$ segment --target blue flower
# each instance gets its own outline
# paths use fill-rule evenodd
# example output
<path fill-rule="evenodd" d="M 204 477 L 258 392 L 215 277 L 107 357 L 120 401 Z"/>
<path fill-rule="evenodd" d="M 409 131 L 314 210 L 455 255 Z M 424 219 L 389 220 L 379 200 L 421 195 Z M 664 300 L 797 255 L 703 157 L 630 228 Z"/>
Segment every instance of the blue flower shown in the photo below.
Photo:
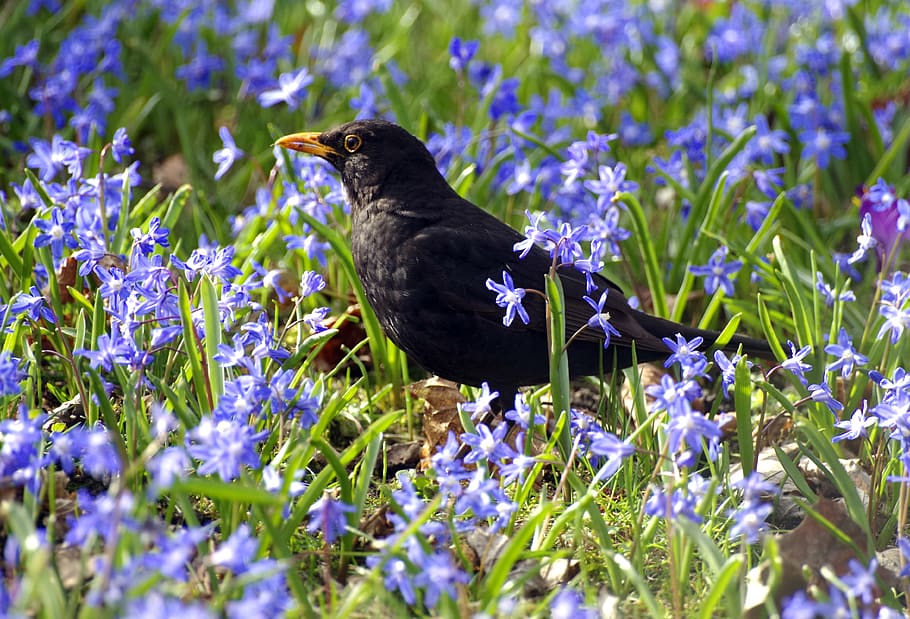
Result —
<path fill-rule="evenodd" d="M 468 433 L 462 433 L 461 438 L 464 443 L 473 448 L 464 459 L 465 463 L 469 464 L 481 461 L 487 461 L 496 462 L 502 458 L 509 457 L 511 453 L 504 442 L 505 435 L 508 430 L 508 424 L 500 423 L 492 432 L 486 424 L 481 423 L 476 426 L 476 434 Z"/>
<path fill-rule="evenodd" d="M 481 386 L 481 395 L 473 402 L 464 403 L 460 405 L 461 410 L 471 413 L 472 420 L 476 420 L 484 414 L 492 411 L 492 403 L 499 395 L 499 391 L 491 391 L 488 383 L 484 381 Z"/>
<path fill-rule="evenodd" d="M 824 297 L 826 306 L 832 307 L 835 301 L 848 302 L 856 300 L 855 294 L 850 290 L 844 288 L 840 293 L 836 293 L 825 281 L 821 272 L 817 270 L 816 275 L 816 288 Z"/>
<path fill-rule="evenodd" d="M 244 151 L 237 147 L 227 127 L 222 126 L 219 130 L 219 135 L 223 143 L 223 147 L 215 152 L 212 157 L 213 161 L 218 164 L 218 168 L 214 176 L 215 180 L 218 180 L 229 170 L 236 160 L 244 155 Z"/>
<path fill-rule="evenodd" d="M 67 517 L 69 528 L 64 538 L 67 543 L 80 547 L 97 537 L 112 543 L 125 530 L 135 530 L 138 526 L 132 514 L 135 503 L 133 495 L 128 491 L 103 493 L 93 497 L 87 490 L 79 489 L 77 493 L 79 512 L 79 516 L 72 514 Z"/>
<path fill-rule="evenodd" d="M 348 514 L 355 512 L 357 508 L 342 501 L 329 498 L 324 496 L 315 502 L 308 511 L 310 518 L 307 531 L 314 534 L 322 530 L 326 542 L 331 544 L 344 534 L 348 526 Z"/>
<path fill-rule="evenodd" d="M 208 53 L 206 43 L 201 38 L 196 40 L 195 52 L 191 57 L 189 62 L 177 68 L 174 76 L 184 81 L 189 91 L 201 90 L 211 87 L 213 74 L 222 71 L 225 65 L 225 61 L 217 55 Z"/>
<path fill-rule="evenodd" d="M 716 350 L 714 353 L 714 360 L 718 368 L 721 372 L 722 386 L 725 397 L 729 397 L 729 387 L 733 386 L 735 382 L 736 367 L 743 359 L 742 355 L 734 354 L 729 360 L 722 350 Z"/>
<path fill-rule="evenodd" d="M 805 376 L 805 372 L 812 370 L 812 366 L 802 360 L 811 352 L 811 347 L 807 345 L 797 350 L 793 342 L 788 340 L 787 344 L 791 353 L 790 357 L 781 362 L 781 367 L 790 371 L 797 376 L 804 385 L 808 382 Z"/>
<path fill-rule="evenodd" d="M 765 520 L 772 511 L 773 505 L 766 503 L 746 503 L 739 509 L 734 511 L 731 515 L 735 523 L 730 529 L 729 534 L 732 539 L 742 535 L 746 543 L 751 544 L 759 541 L 760 533 L 768 529 Z"/>
<path fill-rule="evenodd" d="M 549 606 L 551 619 L 593 619 L 599 616 L 597 612 L 584 606 L 584 600 L 582 595 L 578 592 L 566 586 L 561 588 L 557 594 L 551 600 Z"/>
<path fill-rule="evenodd" d="M 122 163 L 122 158 L 133 155 L 135 151 L 127 134 L 125 128 L 121 127 L 116 130 L 112 139 L 111 145 L 111 149 L 113 157 L 116 162 Z"/>
<path fill-rule="evenodd" d="M 216 473 L 225 481 L 231 481 L 239 477 L 242 464 L 258 469 L 261 463 L 256 446 L 268 436 L 268 431 L 256 432 L 246 422 L 222 416 L 217 421 L 211 416 L 204 416 L 197 427 L 187 433 L 186 438 L 187 450 L 192 457 L 200 461 L 197 471 L 201 476 Z"/>
<path fill-rule="evenodd" d="M 453 70 L 460 72 L 464 70 L 470 61 L 475 55 L 479 47 L 479 41 L 475 40 L 467 41 L 463 41 L 458 37 L 453 37 L 450 43 L 449 50 L 450 54 L 449 65 Z"/>
<path fill-rule="evenodd" d="M 5 59 L 0 64 L 0 78 L 4 78 L 11 74 L 14 68 L 18 66 L 27 67 L 34 69 L 38 69 L 38 55 L 40 43 L 38 39 L 32 39 L 28 43 L 18 46 L 13 56 Z"/>
<path fill-rule="evenodd" d="M 831 389 L 826 383 L 808 385 L 809 397 L 814 401 L 824 404 L 830 409 L 832 413 L 836 413 L 843 408 L 843 404 L 834 399 Z"/>
<path fill-rule="evenodd" d="M 148 256 L 153 253 L 155 245 L 163 247 L 169 247 L 169 236 L 170 230 L 167 228 L 161 228 L 161 218 L 156 216 L 149 221 L 148 232 L 144 234 L 139 228 L 133 228 L 130 232 L 135 246 L 144 255 Z"/>
<path fill-rule="evenodd" d="M 799 137 L 804 146 L 802 156 L 805 159 L 815 158 L 818 169 L 825 169 L 829 166 L 830 158 L 846 159 L 846 152 L 844 145 L 850 141 L 850 134 L 842 131 L 833 131 L 822 127 L 801 132 Z"/>
<path fill-rule="evenodd" d="M 50 221 L 36 218 L 34 221 L 35 226 L 42 232 L 35 237 L 34 246 L 39 247 L 50 246 L 55 263 L 59 263 L 63 255 L 64 248 L 74 249 L 78 247 L 78 242 L 72 233 L 76 225 L 75 221 L 67 220 L 59 207 L 52 207 Z"/>
<path fill-rule="evenodd" d="M 449 553 L 445 551 L 441 551 L 421 556 L 418 566 L 420 570 L 414 580 L 417 586 L 424 588 L 424 602 L 429 609 L 435 608 L 440 598 L 444 595 L 454 600 L 458 597 L 455 589 L 456 585 L 469 583 L 470 577 L 452 559 Z"/>
<path fill-rule="evenodd" d="M 623 461 L 635 452 L 634 446 L 627 441 L 620 440 L 615 434 L 599 430 L 591 433 L 588 448 L 591 454 L 606 457 L 605 461 L 595 476 L 597 480 L 609 479 L 618 471 Z"/>
<path fill-rule="evenodd" d="M 307 88 L 314 80 L 305 67 L 295 72 L 280 74 L 276 88 L 259 93 L 258 100 L 261 106 L 267 108 L 282 102 L 286 104 L 290 110 L 295 110 L 299 106 L 300 100 L 305 94 Z"/>
<path fill-rule="evenodd" d="M 826 371 L 831 372 L 841 370 L 841 377 L 846 377 L 853 371 L 855 366 L 863 366 L 868 362 L 868 358 L 857 351 L 853 346 L 851 341 L 844 328 L 842 327 L 839 332 L 837 344 L 830 344 L 825 347 L 825 352 L 838 358 L 826 367 Z"/>
<path fill-rule="evenodd" d="M 775 155 L 789 152 L 787 133 L 782 130 L 771 130 L 764 114 L 758 114 L 754 119 L 756 132 L 746 149 L 751 160 L 767 165 L 773 164 Z"/>
<path fill-rule="evenodd" d="M 706 276 L 704 287 L 707 294 L 713 294 L 720 286 L 726 295 L 731 296 L 735 293 L 731 277 L 737 273 L 742 266 L 742 262 L 737 260 L 726 262 L 728 251 L 727 247 L 721 246 L 714 252 L 706 265 L 700 266 L 690 266 L 689 271 L 695 275 Z"/>
<path fill-rule="evenodd" d="M 13 316 L 17 316 L 23 314 L 27 314 L 30 319 L 37 322 L 42 318 L 52 323 L 56 323 L 56 317 L 53 312 L 47 305 L 45 298 L 35 286 L 31 286 L 29 293 L 21 292 L 14 298 L 9 306 L 9 310 Z"/>
<path fill-rule="evenodd" d="M 587 296 L 583 296 L 583 300 L 595 311 L 594 315 L 588 319 L 587 324 L 588 328 L 600 329 L 604 334 L 604 348 L 609 347 L 611 336 L 621 337 L 619 331 L 609 323 L 610 316 L 609 312 L 605 312 L 604 309 L 609 290 L 605 290 L 601 295 L 598 301 L 594 301 L 593 299 Z"/>
<path fill-rule="evenodd" d="M 37 169 L 42 180 L 50 181 L 65 167 L 73 178 L 79 178 L 82 174 L 82 162 L 90 152 L 88 148 L 80 147 L 70 141 L 62 139 L 59 135 L 55 134 L 50 143 L 39 139 L 33 138 L 29 141 L 33 152 L 27 156 L 26 162 L 29 167 Z"/>
<path fill-rule="evenodd" d="M 860 408 L 856 409 L 850 418 L 839 421 L 833 425 L 838 428 L 846 430 L 844 433 L 834 437 L 833 442 L 845 440 L 853 440 L 867 435 L 867 428 L 877 424 L 879 420 L 874 416 L 867 416 L 868 410 L 868 404 L 865 399 Z"/>
<path fill-rule="evenodd" d="M 521 303 L 527 291 L 522 288 L 515 288 L 512 278 L 507 271 L 503 271 L 503 284 L 499 284 L 489 277 L 486 282 L 486 287 L 497 294 L 496 301 L 497 305 L 506 309 L 506 313 L 503 319 L 503 324 L 509 327 L 517 314 L 524 324 L 529 324 L 530 320 L 529 315 Z"/>
<path fill-rule="evenodd" d="M 102 368 L 106 372 L 112 371 L 114 365 L 127 365 L 132 348 L 129 343 L 116 333 L 112 336 L 107 334 L 99 334 L 95 350 L 82 348 L 74 350 L 73 354 L 87 358 L 92 369 Z"/>
<path fill-rule="evenodd" d="M 626 165 L 618 162 L 614 167 L 606 166 L 598 166 L 599 180 L 585 180 L 583 186 L 597 196 L 597 208 L 603 210 L 612 203 L 613 199 L 617 193 L 637 191 L 638 187 L 637 183 L 625 179 L 626 173 Z"/>
<path fill-rule="evenodd" d="M 663 342 L 672 352 L 663 365 L 669 368 L 675 363 L 679 364 L 680 368 L 684 370 L 687 368 L 703 368 L 707 362 L 705 355 L 696 349 L 704 342 L 703 337 L 697 336 L 688 342 L 681 334 L 677 333 L 675 342 L 668 337 L 661 338 Z"/>
<path fill-rule="evenodd" d="M 879 331 L 876 338 L 881 338 L 884 334 L 890 330 L 890 340 L 892 344 L 896 344 L 906 329 L 910 328 L 910 307 L 900 308 L 890 304 L 882 304 L 879 307 L 880 314 L 886 318 Z"/>

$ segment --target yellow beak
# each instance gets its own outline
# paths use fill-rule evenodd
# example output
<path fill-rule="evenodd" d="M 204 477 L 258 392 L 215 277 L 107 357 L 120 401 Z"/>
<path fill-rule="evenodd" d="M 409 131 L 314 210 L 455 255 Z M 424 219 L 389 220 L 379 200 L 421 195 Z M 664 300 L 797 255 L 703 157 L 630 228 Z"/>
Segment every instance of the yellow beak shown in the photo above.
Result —
<path fill-rule="evenodd" d="M 334 149 L 321 143 L 318 139 L 321 134 L 317 132 L 302 132 L 287 135 L 278 139 L 275 144 L 281 147 L 297 151 L 315 155 L 325 158 L 330 155 L 339 156 L 341 155 Z"/>

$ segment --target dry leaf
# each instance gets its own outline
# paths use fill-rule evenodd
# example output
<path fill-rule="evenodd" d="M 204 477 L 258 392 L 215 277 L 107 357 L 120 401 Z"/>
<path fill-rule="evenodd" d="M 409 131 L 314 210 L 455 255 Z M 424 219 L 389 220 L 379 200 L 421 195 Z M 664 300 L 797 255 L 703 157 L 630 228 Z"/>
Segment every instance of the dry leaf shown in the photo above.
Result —
<path fill-rule="evenodd" d="M 422 425 L 425 438 L 425 443 L 422 449 L 423 462 L 421 464 L 422 469 L 429 468 L 429 458 L 442 446 L 446 443 L 450 431 L 458 435 L 463 431 L 458 411 L 458 406 L 465 402 L 465 397 L 459 391 L 456 383 L 435 377 L 415 383 L 410 387 L 412 394 L 424 400 L 425 405 L 422 420 Z"/>
<path fill-rule="evenodd" d="M 828 566 L 839 576 L 847 573 L 850 559 L 862 560 L 850 545 L 840 540 L 809 514 L 796 529 L 779 537 L 779 544 L 782 567 L 781 586 L 776 596 L 779 601 L 810 584 L 820 585 L 824 582 L 820 574 L 821 567 Z M 864 546 L 865 535 L 860 527 L 850 519 L 842 501 L 820 497 L 815 505 L 814 510 L 860 547 Z M 809 569 L 813 579 L 813 583 L 807 583 L 803 575 L 804 566 Z M 887 577 L 887 571 L 880 567 L 881 576 Z"/>

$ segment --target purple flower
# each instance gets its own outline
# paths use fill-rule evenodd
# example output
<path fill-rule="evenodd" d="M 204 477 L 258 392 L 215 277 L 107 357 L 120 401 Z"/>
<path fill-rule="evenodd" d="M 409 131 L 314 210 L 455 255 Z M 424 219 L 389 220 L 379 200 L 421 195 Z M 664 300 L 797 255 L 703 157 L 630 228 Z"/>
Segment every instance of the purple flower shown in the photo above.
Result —
<path fill-rule="evenodd" d="M 698 276 L 706 276 L 704 287 L 707 294 L 713 294 L 719 287 L 723 288 L 726 295 L 731 296 L 735 293 L 731 276 L 735 275 L 742 266 L 742 262 L 737 260 L 727 263 L 726 258 L 728 254 L 727 246 L 721 246 L 714 252 L 706 265 L 702 266 L 693 266 L 689 268 L 690 272 Z"/>
<path fill-rule="evenodd" d="M 132 351 L 132 346 L 115 332 L 113 336 L 105 334 L 99 335 L 96 345 L 96 349 L 77 349 L 73 351 L 74 355 L 82 356 L 88 359 L 90 367 L 96 370 L 100 367 L 107 372 L 113 371 L 113 365 L 125 365 L 129 362 L 129 358 Z"/>
<path fill-rule="evenodd" d="M 651 495 L 646 501 L 644 509 L 646 514 L 669 519 L 676 519 L 680 517 L 684 517 L 696 523 L 702 522 L 703 518 L 696 511 L 699 502 L 705 495 L 711 483 L 696 473 L 690 475 L 688 484 L 682 488 L 677 488 L 668 494 L 663 488 L 653 488 Z"/>
<path fill-rule="evenodd" d="M 146 466 L 151 478 L 148 488 L 148 497 L 153 498 L 168 490 L 178 481 L 186 478 L 191 471 L 191 464 L 189 456 L 183 446 L 171 446 L 157 453 L 149 460 Z"/>
<path fill-rule="evenodd" d="M 510 78 L 502 81 L 494 93 L 490 104 L 489 111 L 491 119 L 495 122 L 507 114 L 514 114 L 522 110 L 517 99 L 517 89 L 520 84 L 519 80 L 515 78 Z"/>
<path fill-rule="evenodd" d="M 666 428 L 668 439 L 668 445 L 671 453 L 688 452 L 695 454 L 702 453 L 703 449 L 703 444 L 707 444 L 709 457 L 713 460 L 716 453 L 716 446 L 722 436 L 722 432 L 717 422 L 709 419 L 704 415 L 688 407 L 682 413 L 672 414 Z"/>
<path fill-rule="evenodd" d="M 356 511 L 355 507 L 342 501 L 329 498 L 324 496 L 315 502 L 308 511 L 310 518 L 307 531 L 313 534 L 322 530 L 326 542 L 331 544 L 345 533 L 348 525 L 348 514 Z"/>
<path fill-rule="evenodd" d="M 82 444 L 84 449 L 82 453 L 82 467 L 85 472 L 97 479 L 120 473 L 122 467 L 120 459 L 109 430 L 99 424 L 86 432 L 82 438 Z"/>
<path fill-rule="evenodd" d="M 876 572 L 878 565 L 877 559 L 873 557 L 867 566 L 865 566 L 855 559 L 850 559 L 848 563 L 849 572 L 840 578 L 847 587 L 846 595 L 854 599 L 858 599 L 867 605 L 871 605 L 877 597 L 876 592 L 878 588 L 876 576 Z"/>
<path fill-rule="evenodd" d="M 535 181 L 539 176 L 539 174 L 533 173 L 529 159 L 523 159 L 514 167 L 512 180 L 506 188 L 507 195 L 514 195 L 522 191 L 533 193 Z"/>
<path fill-rule="evenodd" d="M 323 277 L 319 274 L 313 271 L 305 271 L 301 277 L 300 292 L 300 297 L 303 298 L 307 297 L 325 288 L 326 283 Z"/>
<path fill-rule="evenodd" d="M 265 91 L 259 94 L 258 99 L 261 106 L 267 108 L 282 102 L 286 104 L 289 109 L 294 110 L 299 106 L 300 100 L 306 93 L 306 89 L 314 80 L 305 67 L 296 72 L 284 73 L 279 76 L 277 88 Z"/>
<path fill-rule="evenodd" d="M 897 197 L 892 187 L 887 184 L 880 178 L 877 183 L 871 187 L 865 189 L 861 197 L 861 202 L 859 213 L 863 221 L 868 217 L 870 226 L 864 233 L 874 239 L 874 243 L 869 242 L 867 249 L 875 248 L 879 259 L 885 258 L 885 252 L 894 252 L 900 243 L 910 240 L 910 203 L 906 199 Z"/>
<path fill-rule="evenodd" d="M 517 314 L 524 324 L 529 324 L 530 318 L 527 312 L 523 306 L 522 301 L 526 293 L 525 288 L 515 288 L 512 278 L 507 271 L 503 271 L 503 284 L 499 284 L 489 277 L 486 282 L 486 287 L 497 294 L 496 301 L 497 306 L 507 309 L 503 320 L 503 324 L 509 327 Z"/>
<path fill-rule="evenodd" d="M 881 338 L 886 332 L 891 331 L 890 339 L 892 344 L 896 344 L 906 329 L 910 328 L 910 306 L 903 309 L 890 304 L 883 304 L 879 306 L 879 313 L 885 317 L 885 321 L 880 328 L 876 338 Z"/>
<path fill-rule="evenodd" d="M 744 360 L 740 354 L 734 354 L 729 360 L 722 350 L 716 350 L 714 353 L 714 360 L 718 368 L 721 372 L 722 385 L 725 398 L 729 396 L 729 388 L 734 385 L 737 365 Z M 750 363 L 746 362 L 750 367 Z"/>
<path fill-rule="evenodd" d="M 624 110 L 621 115 L 618 132 L 619 139 L 625 146 L 647 146 L 653 142 L 653 138 L 650 127 L 647 122 L 636 122 L 630 113 Z"/>
<path fill-rule="evenodd" d="M 514 401 L 514 408 L 505 413 L 505 418 L 517 424 L 521 429 L 526 429 L 530 426 L 532 419 L 531 407 L 525 401 L 524 396 L 520 393 L 516 393 Z M 545 416 L 538 414 L 534 414 L 533 419 L 534 425 L 539 427 L 544 425 L 546 422 Z"/>
<path fill-rule="evenodd" d="M 691 402 L 702 394 L 698 384 L 691 380 L 676 381 L 672 376 L 666 374 L 662 376 L 659 384 L 649 385 L 646 389 L 646 393 L 653 398 L 652 411 L 657 412 L 665 409 L 671 416 L 686 414 L 691 411 Z"/>
<path fill-rule="evenodd" d="M 142 254 L 147 256 L 153 253 L 155 245 L 163 247 L 169 247 L 169 236 L 170 230 L 166 228 L 161 228 L 161 218 L 156 216 L 150 220 L 149 225 L 148 232 L 143 234 L 140 228 L 134 228 L 130 231 L 134 244 Z"/>
<path fill-rule="evenodd" d="M 223 143 L 223 147 L 215 152 L 212 158 L 214 163 L 218 164 L 218 168 L 214 176 L 215 180 L 219 180 L 229 170 L 236 160 L 244 155 L 244 151 L 237 147 L 227 127 L 223 126 L 219 128 L 219 135 Z"/>
<path fill-rule="evenodd" d="M 16 486 L 23 486 L 35 496 L 39 493 L 41 481 L 41 471 L 49 461 L 42 457 L 44 434 L 41 426 L 46 420 L 46 415 L 40 415 L 30 418 L 24 405 L 20 405 L 17 418 L 11 418 L 0 421 L 0 436 L 3 442 L 0 452 L 0 478 L 11 479 Z"/>

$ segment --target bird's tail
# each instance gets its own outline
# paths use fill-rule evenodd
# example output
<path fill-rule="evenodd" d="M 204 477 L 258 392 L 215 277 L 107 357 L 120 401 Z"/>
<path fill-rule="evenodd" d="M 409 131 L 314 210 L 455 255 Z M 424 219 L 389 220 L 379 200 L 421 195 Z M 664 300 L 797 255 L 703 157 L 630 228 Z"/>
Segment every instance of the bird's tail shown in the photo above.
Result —
<path fill-rule="evenodd" d="M 704 338 L 703 351 L 712 345 L 720 334 L 720 332 L 690 327 L 668 320 L 634 310 L 634 318 L 648 331 L 659 338 L 667 337 L 672 338 L 679 333 L 688 340 L 698 336 Z M 722 348 L 725 352 L 735 352 L 741 348 L 742 353 L 754 358 L 760 358 L 773 361 L 776 359 L 768 343 L 763 340 L 735 334 Z"/>

